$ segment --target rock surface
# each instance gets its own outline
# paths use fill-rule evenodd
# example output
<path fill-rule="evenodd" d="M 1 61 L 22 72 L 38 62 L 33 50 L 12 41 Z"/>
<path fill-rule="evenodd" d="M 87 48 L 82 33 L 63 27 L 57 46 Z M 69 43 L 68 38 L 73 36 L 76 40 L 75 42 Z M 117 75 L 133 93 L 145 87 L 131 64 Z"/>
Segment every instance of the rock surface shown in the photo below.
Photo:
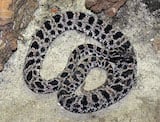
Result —
<path fill-rule="evenodd" d="M 85 3 L 86 8 L 87 8 L 96 13 L 100 13 L 100 12 L 104 11 L 104 12 L 106 16 L 111 16 L 109 17 L 115 16 L 120 7 L 127 1 L 125 0 L 86 0 Z"/>
<path fill-rule="evenodd" d="M 4 65 L 9 59 L 13 53 L 17 48 L 17 41 L 21 31 L 25 28 L 26 28 L 29 23 L 33 18 L 33 16 L 32 15 L 37 8 L 38 7 L 38 3 L 36 1 L 26 0 L 1 0 L 0 3 L 0 71 L 2 71 L 4 67 Z"/>
<path fill-rule="evenodd" d="M 158 36 L 159 32 L 157 20 L 146 8 L 146 4 L 141 2 L 138 0 L 128 0 L 125 5 L 119 10 L 118 14 L 114 17 L 109 19 L 105 16 L 97 15 L 101 18 L 112 23 L 114 27 L 119 27 L 123 33 L 128 36 L 136 51 L 138 61 L 138 65 L 137 84 L 125 98 L 116 104 L 115 104 L 110 107 L 98 112 L 84 115 L 74 114 L 64 110 L 57 104 L 56 93 L 45 95 L 41 95 L 35 94 L 29 90 L 24 82 L 22 72 L 24 64 L 25 57 L 30 43 L 30 41 L 24 44 L 20 41 L 18 43 L 18 50 L 12 56 L 9 60 L 5 67 L 3 72 L 0 73 L 0 122 L 70 122 L 132 122 L 160 122 L 160 75 L 160 54 L 154 51 L 151 40 Z M 46 57 L 43 63 L 43 68 L 41 72 L 42 76 L 47 79 L 52 78 L 62 71 L 66 63 L 70 53 L 75 47 L 81 44 L 86 43 L 93 43 L 98 45 L 97 42 L 81 34 L 71 31 L 63 34 L 55 40 L 49 49 Z M 85 0 L 79 0 L 75 1 L 71 0 L 64 0 L 60 1 L 54 0 L 47 2 L 47 0 L 40 0 L 40 7 L 36 12 L 34 21 L 31 22 L 23 34 L 24 38 L 31 41 L 31 35 L 35 33 L 35 29 L 39 27 L 40 23 L 42 23 L 46 16 L 51 14 L 50 9 L 56 6 L 62 11 L 70 10 L 77 11 L 81 11 L 89 13 L 91 12 L 85 9 Z M 87 89 L 91 89 L 99 84 L 99 79 L 102 83 L 104 75 L 103 71 L 94 70 L 87 76 L 86 85 Z"/>

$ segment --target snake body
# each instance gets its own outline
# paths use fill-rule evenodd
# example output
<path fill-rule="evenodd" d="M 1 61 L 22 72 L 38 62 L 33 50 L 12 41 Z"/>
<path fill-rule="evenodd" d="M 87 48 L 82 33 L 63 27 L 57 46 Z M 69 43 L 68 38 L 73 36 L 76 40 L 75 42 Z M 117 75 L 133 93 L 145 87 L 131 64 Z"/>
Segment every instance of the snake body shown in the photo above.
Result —
<path fill-rule="evenodd" d="M 115 103 L 127 95 L 127 94 L 136 82 L 136 77 L 135 79 L 136 71 L 136 56 L 133 47 L 128 39 L 119 31 L 112 28 L 112 25 L 106 23 L 93 15 L 86 14 L 81 12 L 76 12 L 68 11 L 64 13 L 58 13 L 47 19 L 33 37 L 33 39 L 31 43 L 27 54 L 23 71 L 24 79 L 29 89 L 36 93 L 44 94 L 51 93 L 57 91 L 57 96 L 59 104 L 68 111 L 76 113 L 88 113 L 97 111 L 107 107 Z M 102 47 L 97 46 L 92 44 L 84 44 L 80 45 L 75 49 L 73 50 L 68 59 L 68 62 L 62 73 L 55 78 L 48 80 L 43 79 L 40 74 L 40 69 L 46 53 L 48 49 L 51 44 L 58 36 L 64 32 L 70 30 L 74 30 L 78 32 L 83 33 L 88 36 L 96 40 L 100 43 Z M 89 91 L 83 90 L 84 81 L 86 77 L 90 70 L 97 67 L 104 69 L 106 73 L 107 78 L 104 84 L 95 89 Z M 81 87 L 81 94 L 77 94 L 76 90 Z"/>

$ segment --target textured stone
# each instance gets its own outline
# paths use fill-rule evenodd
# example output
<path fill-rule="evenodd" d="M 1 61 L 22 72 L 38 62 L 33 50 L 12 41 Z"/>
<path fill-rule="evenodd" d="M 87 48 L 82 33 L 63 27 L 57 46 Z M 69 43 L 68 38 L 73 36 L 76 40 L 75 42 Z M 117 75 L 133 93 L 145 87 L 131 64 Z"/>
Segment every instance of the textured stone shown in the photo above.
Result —
<path fill-rule="evenodd" d="M 126 1 L 127 0 L 86 0 L 85 3 L 86 8 L 87 8 L 96 13 L 98 13 L 104 11 L 105 14 L 112 17 L 113 16 L 115 16 L 118 10 Z"/>

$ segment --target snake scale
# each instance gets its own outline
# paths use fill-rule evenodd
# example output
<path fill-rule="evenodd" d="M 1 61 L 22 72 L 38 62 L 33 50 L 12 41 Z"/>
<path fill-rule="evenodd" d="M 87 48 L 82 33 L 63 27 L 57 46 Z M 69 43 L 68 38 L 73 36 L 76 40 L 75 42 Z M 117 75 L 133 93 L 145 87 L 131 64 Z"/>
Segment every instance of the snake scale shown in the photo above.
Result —
<path fill-rule="evenodd" d="M 128 39 L 119 31 L 112 28 L 112 25 L 108 24 L 103 21 L 99 19 L 94 15 L 84 14 L 86 13 L 78 12 L 67 11 L 63 13 L 58 13 L 45 20 L 45 21 L 40 28 L 33 37 L 33 39 L 31 43 L 26 57 L 23 71 L 24 79 L 27 85 L 33 92 L 43 94 L 51 93 L 57 91 L 57 98 L 60 105 L 67 110 L 71 112 L 78 113 L 88 113 L 97 111 L 107 107 L 115 103 L 127 95 L 127 94 L 136 82 L 136 68 L 137 64 L 136 57 L 133 47 Z M 40 74 L 40 69 L 46 53 L 48 49 L 51 44 L 58 36 L 64 32 L 70 30 L 74 30 L 80 33 L 84 33 L 85 35 L 90 37 L 96 40 L 100 43 L 102 47 L 97 46 L 92 44 L 84 44 L 80 45 L 72 51 L 68 59 L 68 62 L 65 67 L 62 73 L 61 73 L 55 78 L 48 80 L 43 79 Z M 92 90 L 87 91 L 83 89 L 85 79 L 87 75 L 93 68 L 100 68 L 106 70 L 106 79 L 104 83 L 100 86 Z M 81 88 L 81 94 L 77 94 L 76 92 L 78 88 Z"/>

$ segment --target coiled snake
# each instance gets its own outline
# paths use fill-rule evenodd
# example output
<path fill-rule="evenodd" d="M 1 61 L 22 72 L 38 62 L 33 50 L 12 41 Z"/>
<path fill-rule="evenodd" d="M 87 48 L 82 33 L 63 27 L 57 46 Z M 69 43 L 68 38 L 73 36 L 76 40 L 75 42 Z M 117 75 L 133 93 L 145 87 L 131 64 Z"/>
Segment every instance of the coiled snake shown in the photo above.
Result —
<path fill-rule="evenodd" d="M 24 79 L 27 85 L 33 92 L 38 93 L 44 94 L 51 93 L 57 90 L 57 95 L 58 101 L 65 109 L 75 113 L 85 113 L 94 112 L 101 109 L 111 105 L 123 98 L 130 90 L 136 81 L 135 74 L 136 76 L 136 65 L 137 65 L 135 52 L 130 42 L 124 36 L 120 31 L 113 29 L 111 25 L 106 23 L 95 16 L 86 14 L 81 12 L 74 12 L 68 11 L 64 13 L 58 13 L 47 19 L 33 37 L 32 41 L 27 54 L 23 71 Z M 48 48 L 55 39 L 59 35 L 68 30 L 75 30 L 93 38 L 99 42 L 103 47 L 99 47 L 91 44 L 86 44 L 80 45 L 75 49 L 71 53 L 65 68 L 62 73 L 55 78 L 48 80 L 42 79 L 40 73 L 41 65 L 43 61 Z M 76 93 L 77 88 L 83 86 L 85 78 L 92 68 L 96 67 L 106 70 L 106 74 L 107 78 L 104 84 L 95 89 L 88 91 L 82 90 L 80 95 Z"/>

